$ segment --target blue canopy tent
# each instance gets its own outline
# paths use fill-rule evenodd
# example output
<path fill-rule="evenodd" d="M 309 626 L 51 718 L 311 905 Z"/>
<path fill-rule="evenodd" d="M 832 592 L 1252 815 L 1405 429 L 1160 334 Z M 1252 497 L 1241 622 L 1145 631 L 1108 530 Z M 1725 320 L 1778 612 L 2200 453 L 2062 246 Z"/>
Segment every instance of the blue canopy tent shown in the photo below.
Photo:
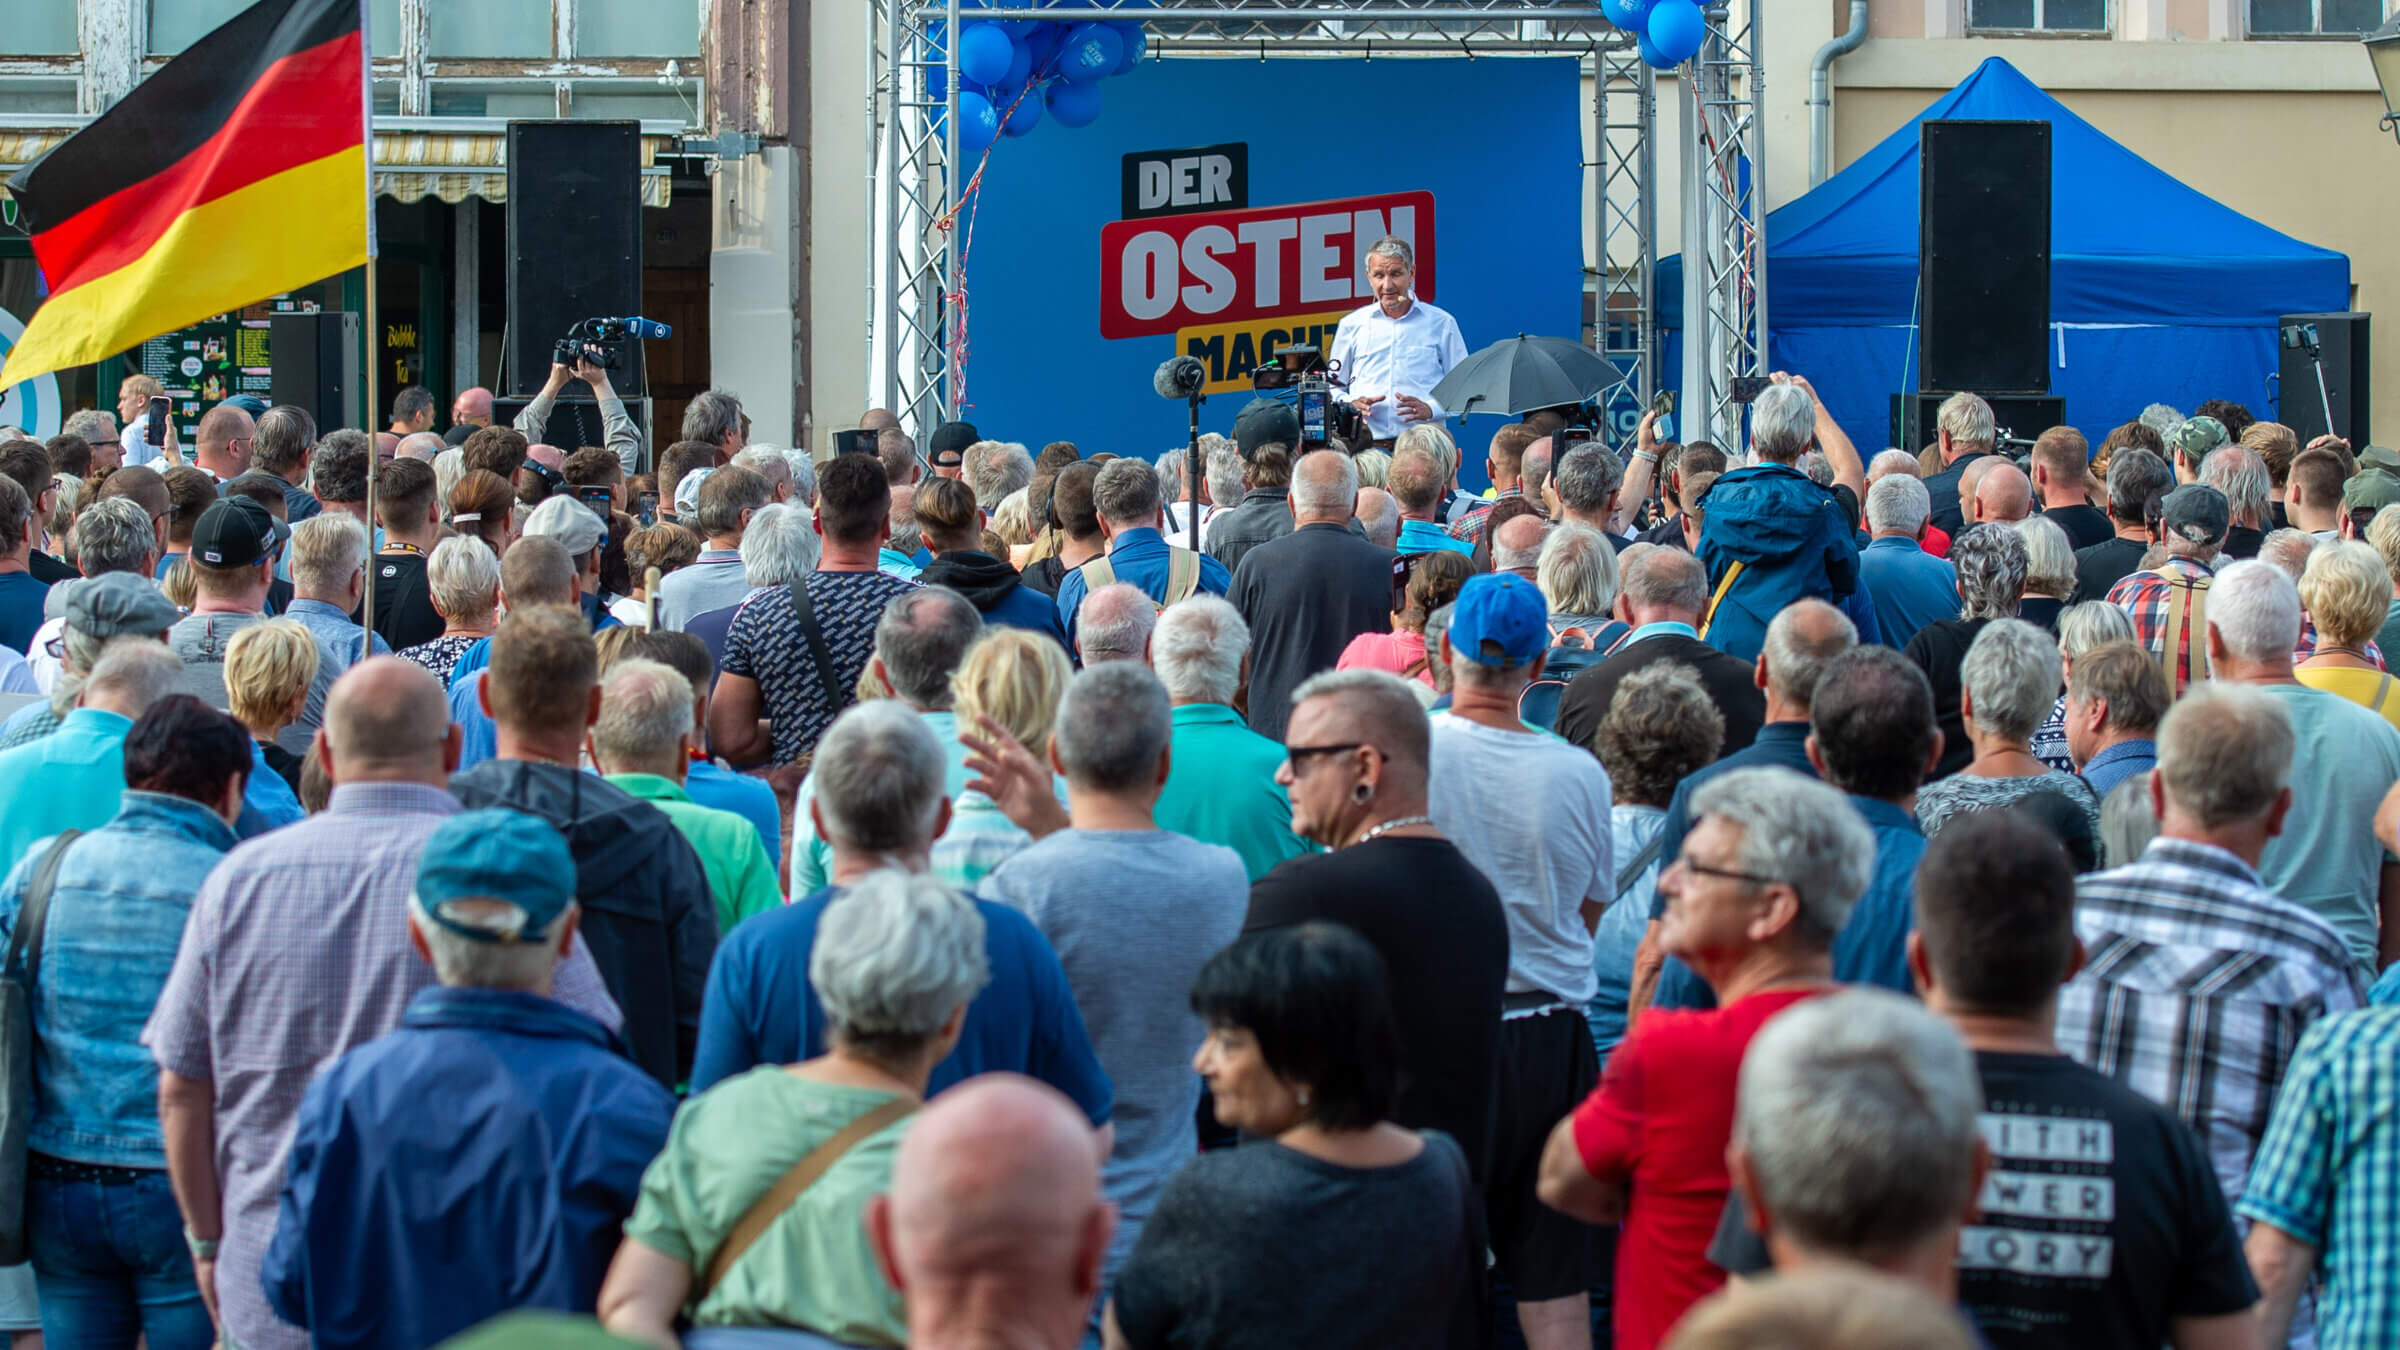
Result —
<path fill-rule="evenodd" d="M 1805 374 L 1864 454 L 1887 443 L 1890 394 L 1920 385 L 1914 339 L 1920 215 L 1919 121 L 1926 119 L 2029 119 L 2053 123 L 2051 392 L 2065 398 L 2066 418 L 2097 443 L 2106 431 L 2162 400 L 2186 411 L 2209 397 L 2240 400 L 2262 418 L 2274 415 L 2278 317 L 2286 313 L 2348 309 L 2349 271 L 2346 255 L 2293 240 L 2188 187 L 2092 127 L 1997 57 L 1829 181 L 1767 216 L 1770 367 Z M 1665 356 L 1661 384 L 1680 382 L 1683 276 L 1680 256 L 1662 260 L 1657 280 Z"/>

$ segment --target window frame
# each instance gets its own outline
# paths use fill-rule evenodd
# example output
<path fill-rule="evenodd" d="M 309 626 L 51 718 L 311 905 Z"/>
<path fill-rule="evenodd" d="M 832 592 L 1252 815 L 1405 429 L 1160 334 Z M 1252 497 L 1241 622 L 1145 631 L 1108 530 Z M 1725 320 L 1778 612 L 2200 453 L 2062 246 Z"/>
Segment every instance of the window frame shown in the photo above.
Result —
<path fill-rule="evenodd" d="M 2035 21 L 2033 27 L 2009 27 L 1980 25 L 1975 21 L 1979 0 L 1965 0 L 1965 32 L 1967 36 L 2085 40 L 2114 38 L 2118 21 L 2117 0 L 2102 0 L 2101 26 L 2094 28 L 2052 28 L 2044 26 L 2043 17 L 2052 0 L 2032 0 Z"/>
<path fill-rule="evenodd" d="M 2365 28 L 2356 30 L 2345 29 L 2328 31 L 2323 28 L 2323 11 L 2325 0 L 2308 0 L 2311 10 L 2311 29 L 2307 31 L 2259 31 L 2252 21 L 2254 0 L 2242 0 L 2241 13 L 2244 40 L 2309 42 L 2316 41 L 2355 41 L 2390 19 L 2394 13 L 2394 0 L 2381 0 L 2381 14 Z"/>

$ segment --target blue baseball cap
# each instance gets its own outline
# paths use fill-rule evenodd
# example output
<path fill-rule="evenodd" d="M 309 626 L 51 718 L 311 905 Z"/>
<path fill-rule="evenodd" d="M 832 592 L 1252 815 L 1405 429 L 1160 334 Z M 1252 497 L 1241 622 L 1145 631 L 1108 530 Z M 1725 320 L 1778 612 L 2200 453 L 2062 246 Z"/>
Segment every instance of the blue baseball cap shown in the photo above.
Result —
<path fill-rule="evenodd" d="M 1487 666 L 1512 667 L 1529 664 L 1550 646 L 1547 603 L 1538 588 L 1518 574 L 1503 572 L 1480 574 L 1467 580 L 1458 595 L 1447 637 L 1456 658 Z"/>
<path fill-rule="evenodd" d="M 512 810 L 484 809 L 453 814 L 428 837 L 415 887 L 415 901 L 426 918 L 461 936 L 484 942 L 534 942 L 548 939 L 550 926 L 575 899 L 576 866 L 564 840 L 551 825 L 533 816 Z M 513 932 L 459 921 L 446 912 L 453 901 L 491 898 L 514 906 L 524 915 L 521 925 Z"/>

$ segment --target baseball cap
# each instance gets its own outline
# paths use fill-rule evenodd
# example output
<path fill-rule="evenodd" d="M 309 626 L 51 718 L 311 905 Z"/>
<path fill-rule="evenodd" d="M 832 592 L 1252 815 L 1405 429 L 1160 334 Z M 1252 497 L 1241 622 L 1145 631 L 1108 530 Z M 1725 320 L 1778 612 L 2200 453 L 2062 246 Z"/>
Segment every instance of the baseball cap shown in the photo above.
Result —
<path fill-rule="evenodd" d="M 2162 524 L 2166 531 L 2192 543 L 2211 544 L 2222 541 L 2230 528 L 2230 513 L 2227 498 L 2216 488 L 2201 483 L 2185 483 L 2168 492 L 2162 500 Z"/>
<path fill-rule="evenodd" d="M 550 926 L 575 898 L 575 862 L 558 830 L 534 816 L 507 809 L 480 809 L 455 813 L 436 828 L 426 841 L 414 891 L 416 905 L 428 920 L 464 937 L 483 942 L 531 942 L 547 940 Z M 515 906 L 524 916 L 513 932 L 463 922 L 449 914 L 452 903 L 469 899 L 493 899 Z"/>
<path fill-rule="evenodd" d="M 701 484 L 717 471 L 715 465 L 689 470 L 677 483 L 673 504 L 678 512 L 696 512 L 698 508 L 698 496 Z"/>
<path fill-rule="evenodd" d="M 269 404 L 265 400 L 254 394 L 244 393 L 237 393 L 223 400 L 223 405 L 239 408 L 255 418 L 262 415 L 269 410 Z"/>
<path fill-rule="evenodd" d="M 1245 460 L 1251 459 L 1258 448 L 1271 444 L 1281 444 L 1289 451 L 1297 451 L 1301 441 L 1301 431 L 1297 415 L 1292 408 L 1272 400 L 1260 398 L 1247 405 L 1237 416 L 1234 425 L 1234 437 L 1239 454 Z"/>
<path fill-rule="evenodd" d="M 2377 510 L 2400 503 L 2400 454 L 2381 446 L 2369 446 L 2357 455 L 2359 471 L 2346 482 L 2343 493 L 2345 510 Z"/>
<path fill-rule="evenodd" d="M 203 565 L 219 568 L 235 568 L 254 565 L 272 553 L 276 540 L 273 519 L 263 506 L 246 497 L 222 498 L 205 509 L 194 528 L 189 556 Z"/>
<path fill-rule="evenodd" d="M 64 582 L 59 589 L 65 593 L 63 615 L 66 625 L 91 638 L 103 640 L 124 634 L 156 635 L 170 629 L 182 616 L 151 580 L 132 573 L 118 572 Z"/>
<path fill-rule="evenodd" d="M 1455 657 L 1488 666 L 1513 667 L 1527 664 L 1542 654 L 1550 644 L 1547 603 L 1536 585 L 1513 573 L 1486 573 L 1469 578 L 1458 594 L 1448 636 Z"/>
<path fill-rule="evenodd" d="M 963 464 L 963 453 L 966 448 L 982 439 L 973 425 L 962 421 L 942 423 L 936 428 L 928 442 L 929 461 L 937 466 L 950 467 Z"/>
<path fill-rule="evenodd" d="M 2169 439 L 2173 448 L 2189 460 L 2196 461 L 2212 451 L 2231 443 L 2231 438 L 2223 424 L 2215 418 L 2206 416 L 2194 416 L 2180 424 Z"/>
<path fill-rule="evenodd" d="M 557 539 L 572 557 L 580 558 L 599 546 L 607 531 L 590 507 L 570 496 L 553 496 L 543 501 L 527 519 L 523 532 L 527 536 L 547 536 Z"/>

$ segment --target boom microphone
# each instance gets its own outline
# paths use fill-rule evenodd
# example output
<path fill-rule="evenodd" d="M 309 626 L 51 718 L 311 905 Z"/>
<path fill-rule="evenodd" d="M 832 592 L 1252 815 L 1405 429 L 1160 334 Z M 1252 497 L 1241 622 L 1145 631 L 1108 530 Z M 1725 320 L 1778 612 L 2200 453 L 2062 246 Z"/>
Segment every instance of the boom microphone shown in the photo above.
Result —
<path fill-rule="evenodd" d="M 1154 391 L 1163 398 L 1185 400 L 1199 396 L 1207 380 L 1207 367 L 1201 360 L 1189 355 L 1179 355 L 1157 367 L 1153 379 Z"/>
<path fill-rule="evenodd" d="M 625 327 L 629 335 L 635 338 L 649 340 L 662 340 L 672 338 L 672 327 L 665 323 L 636 316 L 619 320 Z"/>

